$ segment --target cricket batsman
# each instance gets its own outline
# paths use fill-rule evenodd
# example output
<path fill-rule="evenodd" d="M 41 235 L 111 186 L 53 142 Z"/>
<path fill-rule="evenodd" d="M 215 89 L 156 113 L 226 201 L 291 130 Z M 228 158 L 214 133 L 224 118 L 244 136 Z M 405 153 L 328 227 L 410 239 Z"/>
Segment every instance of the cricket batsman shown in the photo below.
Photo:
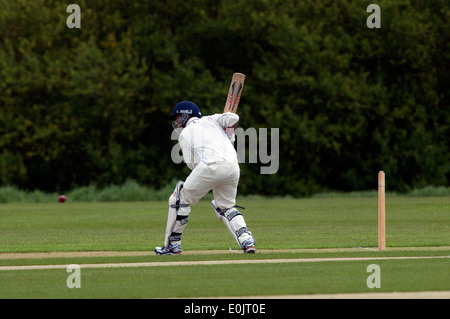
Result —
<path fill-rule="evenodd" d="M 164 246 L 153 249 L 157 255 L 174 255 L 182 253 L 181 238 L 184 230 L 188 222 L 188 218 L 191 210 L 190 206 L 195 204 L 212 189 L 214 199 L 211 203 L 217 217 L 225 224 L 240 246 L 244 253 L 255 253 L 255 241 L 251 233 L 247 228 L 245 221 L 235 202 L 240 172 L 236 151 L 233 145 L 235 137 L 234 131 L 227 129 L 237 127 L 239 116 L 230 112 L 208 116 L 202 116 L 198 107 L 195 103 L 188 101 L 182 101 L 176 105 L 169 119 L 173 121 L 172 127 L 179 133 L 178 142 L 181 148 L 184 161 L 192 171 L 185 181 L 179 181 L 169 199 L 169 206 Z"/>

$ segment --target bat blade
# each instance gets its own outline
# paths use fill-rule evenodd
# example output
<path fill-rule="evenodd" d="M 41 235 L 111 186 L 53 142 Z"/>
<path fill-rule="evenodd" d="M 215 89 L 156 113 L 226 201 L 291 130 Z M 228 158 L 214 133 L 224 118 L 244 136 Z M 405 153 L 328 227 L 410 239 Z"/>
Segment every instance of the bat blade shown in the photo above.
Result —
<path fill-rule="evenodd" d="M 229 89 L 224 109 L 224 113 L 228 112 L 235 113 L 237 112 L 237 109 L 239 104 L 240 98 L 243 88 L 245 79 L 245 75 L 241 73 L 234 73 L 232 79 Z"/>

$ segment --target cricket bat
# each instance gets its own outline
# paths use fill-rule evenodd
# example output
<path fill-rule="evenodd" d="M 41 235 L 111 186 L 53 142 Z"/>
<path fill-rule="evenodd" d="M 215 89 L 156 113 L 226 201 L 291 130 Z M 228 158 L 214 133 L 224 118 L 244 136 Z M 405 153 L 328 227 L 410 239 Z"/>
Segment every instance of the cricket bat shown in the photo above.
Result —
<path fill-rule="evenodd" d="M 237 113 L 237 110 L 244 83 L 245 79 L 245 75 L 241 73 L 234 73 L 232 79 L 229 89 L 224 109 L 224 113 L 229 112 L 233 113 Z"/>

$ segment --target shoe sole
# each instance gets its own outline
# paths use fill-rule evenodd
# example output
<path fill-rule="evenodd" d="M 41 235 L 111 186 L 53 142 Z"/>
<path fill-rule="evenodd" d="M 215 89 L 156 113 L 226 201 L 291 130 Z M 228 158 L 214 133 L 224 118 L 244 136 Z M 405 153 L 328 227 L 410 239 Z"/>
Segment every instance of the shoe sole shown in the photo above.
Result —
<path fill-rule="evenodd" d="M 245 253 L 256 253 L 256 251 L 255 247 L 251 246 L 252 247 L 247 247 L 244 252 Z"/>
<path fill-rule="evenodd" d="M 157 254 L 155 255 L 182 255 L 182 251 L 178 252 L 174 252 L 160 253 L 156 251 L 156 249 L 153 251 Z"/>

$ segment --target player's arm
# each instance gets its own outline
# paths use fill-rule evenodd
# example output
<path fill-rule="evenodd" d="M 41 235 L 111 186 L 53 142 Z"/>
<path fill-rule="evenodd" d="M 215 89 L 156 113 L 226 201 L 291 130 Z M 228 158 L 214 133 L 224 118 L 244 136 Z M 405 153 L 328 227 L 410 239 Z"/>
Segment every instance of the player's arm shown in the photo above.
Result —
<path fill-rule="evenodd" d="M 221 114 L 215 114 L 214 116 L 219 125 L 224 129 L 233 127 L 236 128 L 239 121 L 239 117 L 237 114 L 229 112 Z"/>
<path fill-rule="evenodd" d="M 183 156 L 184 161 L 188 167 L 192 170 L 195 168 L 198 163 L 198 158 L 196 158 L 196 155 L 191 145 L 183 138 L 181 136 L 178 142 L 180 146 Z"/>
<path fill-rule="evenodd" d="M 228 137 L 232 143 L 234 142 L 235 138 L 234 132 L 238 125 L 239 120 L 239 116 L 234 113 L 229 112 L 225 113 L 212 115 L 222 129 L 225 131 Z"/>

